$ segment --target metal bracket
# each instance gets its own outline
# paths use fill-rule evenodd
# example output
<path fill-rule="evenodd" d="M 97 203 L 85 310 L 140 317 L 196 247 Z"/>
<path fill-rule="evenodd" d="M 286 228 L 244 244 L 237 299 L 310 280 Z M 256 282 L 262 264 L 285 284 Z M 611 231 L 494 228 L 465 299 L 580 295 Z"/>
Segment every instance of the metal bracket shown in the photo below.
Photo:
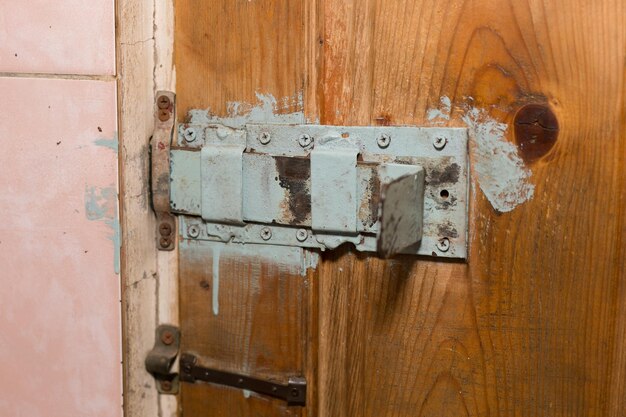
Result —
<path fill-rule="evenodd" d="M 194 383 L 198 381 L 228 386 L 247 390 L 266 395 L 286 401 L 288 405 L 295 405 L 304 406 L 306 402 L 306 383 L 305 379 L 300 377 L 294 378 L 290 378 L 288 384 L 285 385 L 270 381 L 258 379 L 243 375 L 202 367 L 197 364 L 198 360 L 194 355 L 187 353 L 183 353 L 180 360 L 181 366 L 180 381 Z"/>
<path fill-rule="evenodd" d="M 374 127 L 268 124 L 249 124 L 239 129 L 208 122 L 178 125 L 176 143 L 171 152 L 171 212 L 181 215 L 181 234 L 183 238 L 229 242 L 270 244 L 322 249 L 332 249 L 345 242 L 352 242 L 358 250 L 376 252 L 385 257 L 398 253 L 457 258 L 466 258 L 468 171 L 467 146 L 467 128 Z"/>
<path fill-rule="evenodd" d="M 157 388 L 160 393 L 167 394 L 177 394 L 179 390 L 179 378 L 177 373 L 171 372 L 172 366 L 179 352 L 180 340 L 180 333 L 177 327 L 170 325 L 159 325 L 156 330 L 154 347 L 147 355 L 145 361 L 145 366 L 147 371 L 152 374 L 157 382 Z"/>
<path fill-rule="evenodd" d="M 174 131 L 175 115 L 175 94 L 165 91 L 157 92 L 155 119 L 155 129 L 151 141 L 151 167 L 152 203 L 157 219 L 156 238 L 157 248 L 161 250 L 170 251 L 175 248 L 176 224 L 175 218 L 170 212 L 170 150 Z"/>

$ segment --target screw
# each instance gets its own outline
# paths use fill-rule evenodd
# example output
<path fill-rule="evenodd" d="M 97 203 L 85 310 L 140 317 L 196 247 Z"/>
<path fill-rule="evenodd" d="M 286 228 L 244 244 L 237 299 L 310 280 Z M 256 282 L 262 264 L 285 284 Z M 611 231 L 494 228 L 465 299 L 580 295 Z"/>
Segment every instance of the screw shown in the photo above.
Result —
<path fill-rule="evenodd" d="M 442 252 L 446 252 L 449 250 L 450 246 L 450 242 L 448 238 L 443 238 L 441 239 L 440 239 L 436 246 L 437 246 L 437 249 Z"/>
<path fill-rule="evenodd" d="M 161 236 L 166 237 L 170 235 L 172 231 L 170 224 L 166 223 L 161 223 L 159 226 L 159 231 L 161 235 Z"/>
<path fill-rule="evenodd" d="M 160 109 L 158 112 L 158 117 L 160 121 L 164 122 L 170 119 L 170 112 L 166 109 Z"/>
<path fill-rule="evenodd" d="M 267 241 L 267 240 L 271 239 L 272 235 L 272 234 L 271 230 L 267 227 L 263 227 L 265 228 L 261 229 L 260 235 L 262 239 Z"/>
<path fill-rule="evenodd" d="M 163 248 L 168 248 L 171 244 L 171 239 L 168 237 L 161 237 L 159 241 L 160 246 Z"/>
<path fill-rule="evenodd" d="M 157 105 L 159 109 L 165 109 L 169 108 L 170 104 L 170 98 L 164 95 L 161 95 L 157 100 Z"/>
<path fill-rule="evenodd" d="M 299 395 L 299 390 L 297 388 L 293 388 L 291 392 L 292 396 L 294 397 L 298 397 Z"/>
<path fill-rule="evenodd" d="M 171 391 L 172 389 L 172 385 L 171 381 L 161 381 L 161 389 L 164 391 Z"/>
<path fill-rule="evenodd" d="M 308 238 L 308 233 L 306 229 L 298 229 L 296 233 L 296 237 L 298 241 L 303 242 Z"/>
<path fill-rule="evenodd" d="M 378 137 L 377 142 L 378 146 L 381 148 L 387 148 L 389 145 L 391 141 L 391 137 L 389 135 L 385 134 L 382 134 Z"/>
<path fill-rule="evenodd" d="M 310 146 L 313 143 L 314 139 L 310 136 L 306 134 L 303 134 L 299 137 L 298 142 L 301 147 L 305 148 Z"/>
<path fill-rule="evenodd" d="M 183 134 L 184 138 L 187 142 L 192 142 L 196 140 L 197 134 L 196 130 L 193 128 L 189 127 L 185 129 Z"/>
<path fill-rule="evenodd" d="M 445 147 L 447 143 L 447 139 L 444 137 L 436 137 L 434 140 L 433 145 L 437 150 L 441 150 Z"/>
<path fill-rule="evenodd" d="M 271 136 L 269 132 L 262 132 L 258 138 L 258 140 L 261 144 L 266 145 L 271 141 Z"/>
<path fill-rule="evenodd" d="M 174 336 L 172 332 L 170 331 L 166 331 L 162 333 L 161 337 L 161 341 L 166 345 L 171 345 L 174 341 Z"/>
<path fill-rule="evenodd" d="M 190 237 L 195 239 L 195 238 L 199 237 L 200 231 L 199 227 L 196 225 L 190 225 L 188 228 L 188 234 Z"/>

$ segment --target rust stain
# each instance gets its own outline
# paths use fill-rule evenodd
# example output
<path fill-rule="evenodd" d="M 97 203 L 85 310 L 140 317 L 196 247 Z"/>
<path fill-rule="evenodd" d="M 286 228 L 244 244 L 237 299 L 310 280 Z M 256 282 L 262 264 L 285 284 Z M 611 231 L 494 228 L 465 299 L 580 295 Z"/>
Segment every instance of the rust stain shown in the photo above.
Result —
<path fill-rule="evenodd" d="M 458 231 L 450 224 L 448 223 L 438 224 L 438 235 L 450 238 L 457 238 L 458 236 Z"/>
<path fill-rule="evenodd" d="M 371 176 L 367 189 L 369 194 L 369 217 L 368 219 L 370 227 L 374 225 L 378 218 L 378 209 L 381 191 L 380 186 L 380 181 L 376 174 Z M 373 173 L 377 173 L 376 169 Z"/>
<path fill-rule="evenodd" d="M 452 165 L 447 165 L 441 170 L 434 167 L 428 171 L 427 177 L 425 181 L 428 185 L 433 186 L 437 186 L 443 184 L 457 183 L 459 180 L 460 170 L 460 166 L 457 164 L 450 164 Z"/>
<path fill-rule="evenodd" d="M 278 175 L 279 185 L 288 191 L 289 195 L 288 206 L 282 206 L 283 210 L 288 209 L 290 219 L 289 224 L 296 225 L 300 225 L 310 220 L 311 212 L 311 197 L 308 183 L 311 171 L 309 158 L 294 158 L 278 156 L 274 158 Z"/>
<path fill-rule="evenodd" d="M 361 199 L 359 209 L 358 218 L 365 227 L 371 227 L 378 221 L 378 204 L 380 196 L 380 183 L 377 170 L 378 164 L 366 163 L 359 162 L 359 167 L 363 174 L 362 183 L 364 186 L 364 194 Z"/>
<path fill-rule="evenodd" d="M 374 119 L 375 123 L 380 126 L 390 126 L 392 123 L 392 117 L 390 114 L 386 113 L 382 113 Z"/>

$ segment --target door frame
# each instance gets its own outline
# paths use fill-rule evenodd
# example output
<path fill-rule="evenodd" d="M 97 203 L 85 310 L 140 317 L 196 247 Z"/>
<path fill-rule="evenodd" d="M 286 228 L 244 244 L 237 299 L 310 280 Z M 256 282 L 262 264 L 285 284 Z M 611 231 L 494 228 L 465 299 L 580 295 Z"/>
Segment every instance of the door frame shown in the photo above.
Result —
<path fill-rule="evenodd" d="M 150 169 L 148 157 L 149 141 L 153 131 L 154 98 L 157 90 L 175 90 L 175 73 L 173 65 L 174 0 L 155 2 L 151 0 L 116 0 L 116 48 L 118 103 L 119 169 L 121 239 L 121 286 L 124 413 L 125 417 L 177 416 L 177 396 L 158 394 L 154 379 L 145 369 L 144 362 L 146 354 L 154 346 L 154 333 L 157 325 L 165 323 L 178 325 L 178 303 L 177 250 L 166 252 L 157 250 L 154 237 L 156 221 L 151 206 L 149 189 Z"/>

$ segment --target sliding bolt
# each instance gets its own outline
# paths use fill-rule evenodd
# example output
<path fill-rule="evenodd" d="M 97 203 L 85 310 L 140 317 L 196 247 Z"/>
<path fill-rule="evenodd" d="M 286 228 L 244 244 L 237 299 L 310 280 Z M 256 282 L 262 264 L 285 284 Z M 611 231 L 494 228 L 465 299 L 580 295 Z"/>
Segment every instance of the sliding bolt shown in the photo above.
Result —
<path fill-rule="evenodd" d="M 382 134 L 378 137 L 377 142 L 378 146 L 381 148 L 387 148 L 389 145 L 391 141 L 391 137 L 389 135 L 385 134 Z"/>
<path fill-rule="evenodd" d="M 444 137 L 436 137 L 434 140 L 433 145 L 437 150 L 441 150 L 445 147 L 447 143 L 447 139 Z"/>
<path fill-rule="evenodd" d="M 189 237 L 194 238 L 194 239 L 198 237 L 199 237 L 200 231 L 199 227 L 196 225 L 190 225 L 187 230 Z"/>
<path fill-rule="evenodd" d="M 271 230 L 267 227 L 261 228 L 260 235 L 262 239 L 267 241 L 267 240 L 271 239 L 272 235 L 272 234 Z"/>
<path fill-rule="evenodd" d="M 296 237 L 298 241 L 303 242 L 308 238 L 308 233 L 306 229 L 298 229 L 296 233 Z"/>
<path fill-rule="evenodd" d="M 271 141 L 271 137 L 270 133 L 266 132 L 263 132 L 259 135 L 258 140 L 261 144 L 266 145 Z"/>
<path fill-rule="evenodd" d="M 195 129 L 190 127 L 189 127 L 185 129 L 183 135 L 186 142 L 191 142 L 195 141 L 197 137 L 197 133 Z"/>
<path fill-rule="evenodd" d="M 450 242 L 448 238 L 444 238 L 440 239 L 436 246 L 437 246 L 437 249 L 442 252 L 447 252 L 450 248 Z"/>
<path fill-rule="evenodd" d="M 306 134 L 302 134 L 299 138 L 298 141 L 299 145 L 304 148 L 308 147 L 312 144 L 314 140 L 311 136 Z"/>

